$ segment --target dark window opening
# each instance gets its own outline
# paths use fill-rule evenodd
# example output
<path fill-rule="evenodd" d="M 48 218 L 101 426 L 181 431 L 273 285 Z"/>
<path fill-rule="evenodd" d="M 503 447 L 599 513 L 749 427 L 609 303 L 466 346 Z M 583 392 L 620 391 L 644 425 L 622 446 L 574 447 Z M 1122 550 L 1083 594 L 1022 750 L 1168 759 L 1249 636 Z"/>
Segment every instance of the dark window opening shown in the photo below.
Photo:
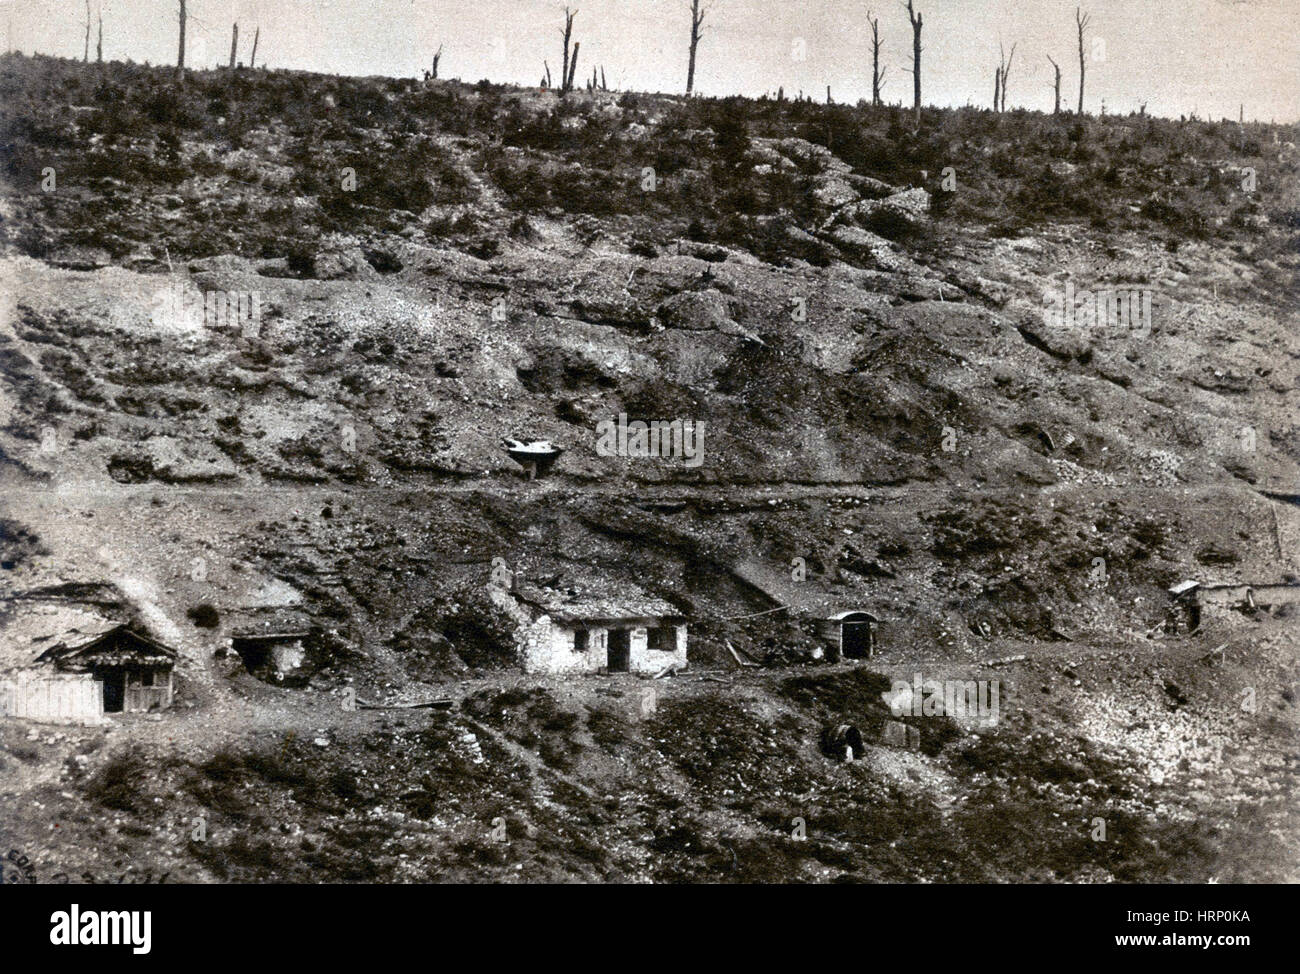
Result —
<path fill-rule="evenodd" d="M 154 672 L 151 670 L 145 670 L 141 672 L 140 681 L 140 685 L 143 687 L 150 687 L 154 686 Z"/>
<path fill-rule="evenodd" d="M 589 649 L 590 643 L 590 630 L 581 629 L 574 632 L 574 652 L 585 652 Z"/>
<path fill-rule="evenodd" d="M 673 652 L 677 651 L 676 627 L 670 626 L 648 628 L 648 649 L 656 651 Z"/>

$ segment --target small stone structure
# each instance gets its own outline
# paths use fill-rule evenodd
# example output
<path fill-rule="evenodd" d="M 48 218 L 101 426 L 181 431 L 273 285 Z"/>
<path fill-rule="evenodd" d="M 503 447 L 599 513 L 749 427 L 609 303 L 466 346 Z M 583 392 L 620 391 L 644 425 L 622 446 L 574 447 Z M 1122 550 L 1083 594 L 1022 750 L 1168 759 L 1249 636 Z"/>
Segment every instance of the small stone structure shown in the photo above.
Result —
<path fill-rule="evenodd" d="M 573 674 L 625 672 L 652 675 L 670 666 L 685 667 L 687 660 L 687 629 L 683 615 L 672 605 L 629 588 L 605 587 L 608 591 L 531 589 L 523 585 L 510 594 L 523 611 L 518 636 L 518 654 L 523 670 L 529 673 Z"/>
<path fill-rule="evenodd" d="M 919 750 L 921 745 L 921 735 L 919 729 L 897 721 L 886 721 L 882 727 L 879 739 L 884 746 L 912 750 Z"/>
<path fill-rule="evenodd" d="M 288 629 L 276 631 L 260 631 L 253 628 L 234 631 L 231 636 L 231 647 L 240 657 L 249 673 L 267 682 L 278 684 L 293 685 L 305 681 L 309 667 L 307 644 L 311 634 L 308 630 Z"/>
<path fill-rule="evenodd" d="M 1250 583 L 1204 583 L 1194 580 L 1186 580 L 1168 589 L 1171 599 L 1168 615 L 1170 630 L 1193 632 L 1200 627 L 1205 611 L 1219 611 L 1235 609 L 1269 610 L 1279 606 L 1300 603 L 1300 582 Z"/>

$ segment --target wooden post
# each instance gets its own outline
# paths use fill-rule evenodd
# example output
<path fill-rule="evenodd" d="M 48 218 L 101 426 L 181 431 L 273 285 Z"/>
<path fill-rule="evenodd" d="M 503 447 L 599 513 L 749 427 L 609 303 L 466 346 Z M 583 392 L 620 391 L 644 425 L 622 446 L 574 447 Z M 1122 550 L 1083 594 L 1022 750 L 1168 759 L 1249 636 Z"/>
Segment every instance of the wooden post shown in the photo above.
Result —
<path fill-rule="evenodd" d="M 254 67 L 257 48 L 260 35 L 260 26 L 255 29 L 255 34 L 249 65 L 250 70 Z"/>
<path fill-rule="evenodd" d="M 236 65 L 238 30 L 237 22 L 232 26 L 232 41 L 230 55 L 229 69 L 233 71 Z"/>

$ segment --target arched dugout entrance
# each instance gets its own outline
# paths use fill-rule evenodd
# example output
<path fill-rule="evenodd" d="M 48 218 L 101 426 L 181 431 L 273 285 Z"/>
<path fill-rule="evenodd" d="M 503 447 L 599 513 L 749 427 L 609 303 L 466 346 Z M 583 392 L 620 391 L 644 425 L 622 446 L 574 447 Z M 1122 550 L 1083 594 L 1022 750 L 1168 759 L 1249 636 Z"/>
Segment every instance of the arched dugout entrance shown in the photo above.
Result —
<path fill-rule="evenodd" d="M 879 619 L 867 611 L 851 610 L 836 614 L 823 623 L 823 633 L 831 647 L 830 659 L 868 659 L 874 656 L 876 647 L 875 626 Z"/>

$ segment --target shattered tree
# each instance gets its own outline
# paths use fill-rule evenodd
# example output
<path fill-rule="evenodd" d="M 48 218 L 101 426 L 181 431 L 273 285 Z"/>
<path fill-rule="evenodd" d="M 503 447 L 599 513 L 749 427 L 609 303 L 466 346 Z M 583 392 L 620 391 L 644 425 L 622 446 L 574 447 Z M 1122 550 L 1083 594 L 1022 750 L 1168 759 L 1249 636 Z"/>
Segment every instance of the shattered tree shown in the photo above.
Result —
<path fill-rule="evenodd" d="M 884 70 L 880 65 L 880 55 L 881 41 L 879 33 L 879 20 L 873 16 L 872 12 L 868 10 L 868 20 L 872 29 L 872 106 L 879 106 L 881 102 L 881 92 L 884 80 Z"/>
<path fill-rule="evenodd" d="M 1080 8 L 1076 7 L 1076 19 L 1078 34 L 1078 47 L 1080 71 L 1078 109 L 1078 114 L 1082 115 L 1084 111 L 1084 97 L 1086 68 L 1084 43 L 1085 31 L 1089 25 L 1091 19 L 1089 14 L 1083 14 Z"/>
<path fill-rule="evenodd" d="M 912 71 L 914 78 L 914 101 L 915 123 L 919 129 L 921 118 L 921 101 L 922 97 L 921 78 L 921 55 L 923 50 L 921 41 L 923 24 L 922 13 L 914 11 L 913 0 L 908 0 L 907 10 L 913 31 L 913 66 Z"/>
<path fill-rule="evenodd" d="M 565 25 L 562 31 L 563 39 L 563 57 L 561 75 L 561 93 L 565 93 L 571 90 L 573 73 L 570 66 L 570 46 L 574 19 L 578 11 L 570 12 L 566 6 L 565 11 Z M 575 42 L 572 57 L 573 67 L 576 68 L 577 52 L 577 46 Z"/>
<path fill-rule="evenodd" d="M 691 0 L 691 26 L 686 94 L 690 95 L 693 91 L 696 68 L 698 43 L 703 32 L 703 22 L 712 5 L 703 5 L 700 0 Z"/>

